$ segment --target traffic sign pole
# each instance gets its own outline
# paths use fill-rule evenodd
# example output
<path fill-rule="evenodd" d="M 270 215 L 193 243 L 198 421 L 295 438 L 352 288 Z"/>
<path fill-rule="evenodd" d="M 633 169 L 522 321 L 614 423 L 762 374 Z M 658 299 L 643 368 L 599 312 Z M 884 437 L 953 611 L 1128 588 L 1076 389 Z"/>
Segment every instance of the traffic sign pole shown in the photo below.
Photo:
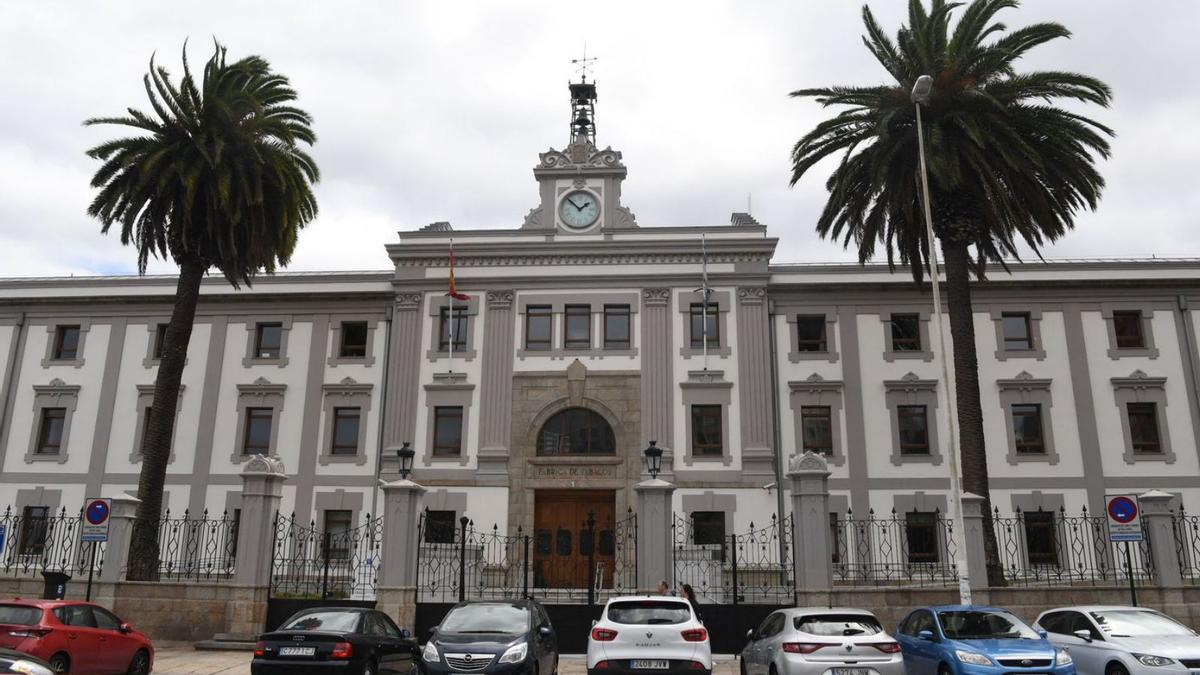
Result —
<path fill-rule="evenodd" d="M 1127 570 L 1129 581 L 1131 597 L 1131 605 L 1135 607 L 1138 605 L 1132 563 L 1132 559 L 1130 550 L 1131 542 L 1127 541 L 1125 543 L 1125 557 Z"/>
<path fill-rule="evenodd" d="M 93 577 L 95 565 L 97 542 L 93 541 L 90 546 L 91 550 L 86 591 L 86 601 L 90 603 L 92 593 Z"/>

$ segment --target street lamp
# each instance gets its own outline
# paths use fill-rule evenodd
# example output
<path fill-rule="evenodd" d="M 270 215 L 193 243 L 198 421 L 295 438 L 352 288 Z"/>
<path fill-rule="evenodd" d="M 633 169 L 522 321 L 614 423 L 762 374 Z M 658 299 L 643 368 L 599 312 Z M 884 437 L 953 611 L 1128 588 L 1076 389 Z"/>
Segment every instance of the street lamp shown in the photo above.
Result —
<path fill-rule="evenodd" d="M 402 480 L 406 480 L 411 472 L 415 453 L 411 446 L 410 442 L 404 442 L 401 448 L 396 451 L 399 461 L 399 472 Z"/>
<path fill-rule="evenodd" d="M 662 453 L 662 449 L 656 446 L 656 441 L 652 440 L 644 451 L 644 460 L 647 471 L 651 476 L 651 479 L 656 479 L 661 469 Z"/>
<path fill-rule="evenodd" d="M 943 328 L 936 241 L 932 225 L 931 204 L 928 182 L 922 120 L 922 105 L 927 103 L 932 92 L 933 80 L 930 75 L 922 75 L 917 80 L 911 92 L 911 100 L 915 106 L 918 137 L 920 170 L 933 300 L 933 313 L 935 328 L 938 338 L 947 423 L 949 430 L 949 464 L 951 487 L 951 509 L 953 526 L 958 533 L 959 544 L 954 553 L 959 581 L 960 603 L 964 605 L 972 604 L 967 564 L 962 551 L 965 536 L 962 509 L 962 496 L 958 462 L 958 447 L 951 390 L 952 384 L 949 374 L 948 356 Z"/>

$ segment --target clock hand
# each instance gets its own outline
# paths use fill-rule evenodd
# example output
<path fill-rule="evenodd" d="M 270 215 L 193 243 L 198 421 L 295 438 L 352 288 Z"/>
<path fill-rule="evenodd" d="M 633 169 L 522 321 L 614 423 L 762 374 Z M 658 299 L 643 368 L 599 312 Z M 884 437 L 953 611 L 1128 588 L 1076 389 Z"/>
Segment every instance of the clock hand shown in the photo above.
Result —
<path fill-rule="evenodd" d="M 577 209 L 577 210 L 582 211 L 587 207 L 591 205 L 590 202 L 585 202 L 583 207 L 576 205 L 575 205 Z M 571 203 L 574 205 L 574 202 Z"/>
<path fill-rule="evenodd" d="M 577 209 L 577 210 L 581 210 L 581 209 L 574 201 L 569 198 L 565 200 Z"/>

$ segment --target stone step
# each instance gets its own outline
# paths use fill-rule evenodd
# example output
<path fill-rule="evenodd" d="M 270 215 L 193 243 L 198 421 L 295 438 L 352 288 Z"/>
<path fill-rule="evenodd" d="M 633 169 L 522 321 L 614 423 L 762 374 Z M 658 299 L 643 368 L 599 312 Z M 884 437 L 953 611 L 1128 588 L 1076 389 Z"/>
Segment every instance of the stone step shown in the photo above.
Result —
<path fill-rule="evenodd" d="M 193 644 L 193 649 L 207 651 L 253 651 L 257 640 L 257 635 L 222 633 L 216 634 L 212 640 L 201 641 Z"/>

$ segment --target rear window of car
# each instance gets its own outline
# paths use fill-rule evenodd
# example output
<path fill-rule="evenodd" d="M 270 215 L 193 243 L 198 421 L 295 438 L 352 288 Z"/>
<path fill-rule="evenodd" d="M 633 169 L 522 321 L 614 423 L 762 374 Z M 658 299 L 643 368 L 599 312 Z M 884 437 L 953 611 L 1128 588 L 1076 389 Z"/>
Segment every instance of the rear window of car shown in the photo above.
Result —
<path fill-rule="evenodd" d="M 279 630 L 310 631 L 354 632 L 357 628 L 361 615 L 357 612 L 342 612 L 321 611 L 304 614 L 291 618 Z"/>
<path fill-rule="evenodd" d="M 827 614 L 819 615 L 798 616 L 793 619 L 796 630 L 813 635 L 826 636 L 841 636 L 874 635 L 882 632 L 882 626 L 874 617 L 854 614 L 839 615 Z"/>
<path fill-rule="evenodd" d="M 0 624 L 17 625 L 36 625 L 40 620 L 43 612 L 40 608 L 16 605 L 0 605 Z"/>
<path fill-rule="evenodd" d="M 631 625 L 660 625 L 685 623 L 691 619 L 691 608 L 687 603 L 656 600 L 614 602 L 609 605 L 607 613 L 608 619 L 615 623 Z"/>

